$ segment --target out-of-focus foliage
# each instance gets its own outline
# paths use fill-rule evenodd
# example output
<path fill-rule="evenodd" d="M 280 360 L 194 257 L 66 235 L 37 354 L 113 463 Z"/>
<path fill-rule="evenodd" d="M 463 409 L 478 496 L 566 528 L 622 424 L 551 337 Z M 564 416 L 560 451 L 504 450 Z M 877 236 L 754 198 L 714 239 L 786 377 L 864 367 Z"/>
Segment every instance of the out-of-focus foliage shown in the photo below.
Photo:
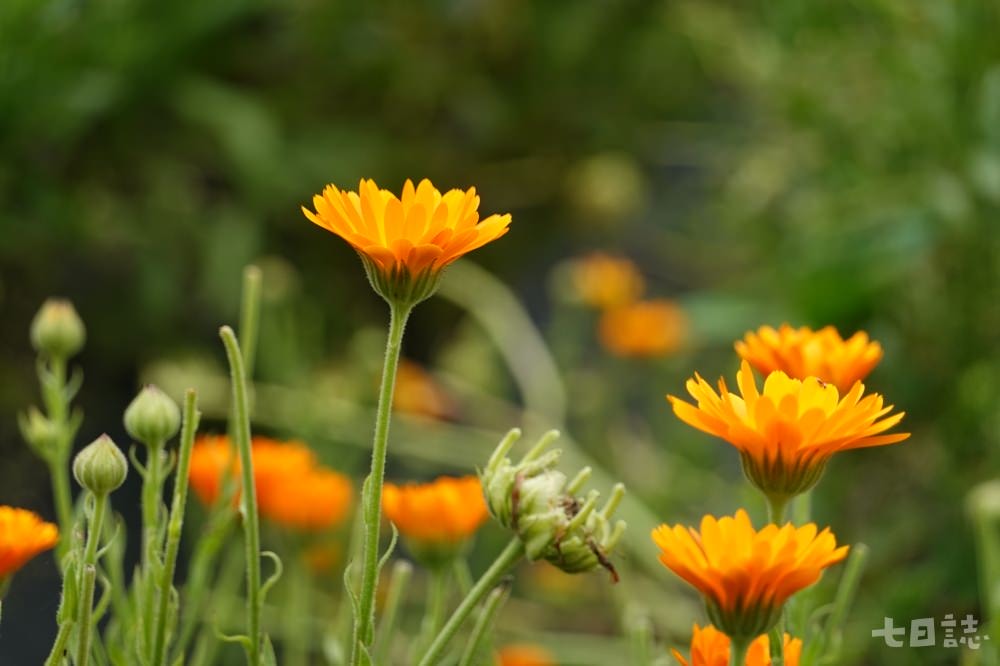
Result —
<path fill-rule="evenodd" d="M 348 247 L 304 220 L 297 208 L 329 181 L 352 186 L 361 176 L 395 189 L 405 177 L 431 176 L 440 187 L 477 185 L 485 212 L 513 212 L 512 233 L 476 257 L 525 301 L 536 321 L 549 333 L 569 394 L 568 432 L 669 523 L 758 501 L 740 485 L 734 452 L 678 423 L 661 400 L 696 369 L 708 377 L 733 373 L 732 341 L 760 323 L 836 324 L 845 334 L 864 327 L 888 350 L 868 384 L 907 411 L 913 441 L 886 449 L 843 455 L 831 467 L 814 500 L 820 523 L 830 523 L 844 542 L 867 541 L 873 557 L 846 634 L 845 663 L 953 663 L 945 649 L 891 651 L 869 636 L 887 615 L 903 623 L 918 617 L 979 614 L 971 530 L 961 500 L 973 484 L 995 477 L 1000 469 L 1000 4 L 985 1 L 875 0 L 873 2 L 519 2 L 458 0 L 371 3 L 263 0 L 152 3 L 137 0 L 6 0 L 0 4 L 0 449 L 4 455 L 0 501 L 19 502 L 51 515 L 42 469 L 16 435 L 13 413 L 31 401 L 33 359 L 25 336 L 32 313 L 48 294 L 70 296 L 88 324 L 83 442 L 116 425 L 144 366 L 163 357 L 220 360 L 214 328 L 235 318 L 241 266 L 260 261 L 268 290 L 261 338 L 260 379 L 370 403 L 379 360 L 383 310 Z M 607 359 L 592 337 L 593 321 L 536 288 L 560 260 L 593 249 L 623 252 L 640 263 L 650 293 L 680 299 L 692 323 L 685 351 L 669 360 L 644 362 Z M 406 354 L 442 368 L 460 388 L 484 393 L 474 403 L 490 414 L 457 418 L 505 430 L 490 401 L 520 399 L 482 331 L 442 298 L 427 303 L 413 319 Z M 35 663 L 40 652 L 9 639 L 31 629 L 43 645 L 54 628 L 52 605 L 32 604 L 30 587 L 46 575 L 44 557 L 21 574 L 4 609 L 3 662 Z M 553 628 L 613 633 L 613 613 L 547 616 L 541 605 L 518 614 Z M 694 617 L 656 608 L 657 596 L 643 590 L 665 644 L 679 644 Z M 395 478 L 433 474 L 436 467 L 394 465 Z M 661 605 L 672 606 L 679 594 L 664 574 Z M 346 467 L 356 454 L 330 453 Z"/>

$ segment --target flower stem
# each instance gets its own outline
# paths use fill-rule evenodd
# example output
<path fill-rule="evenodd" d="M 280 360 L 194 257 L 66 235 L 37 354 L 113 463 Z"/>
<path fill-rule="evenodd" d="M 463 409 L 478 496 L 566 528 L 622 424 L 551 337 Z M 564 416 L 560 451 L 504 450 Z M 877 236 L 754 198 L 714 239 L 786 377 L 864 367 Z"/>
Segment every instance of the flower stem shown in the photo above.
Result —
<path fill-rule="evenodd" d="M 397 560 L 393 566 L 388 594 L 378 628 L 378 637 L 375 645 L 374 664 L 381 664 L 390 663 L 392 639 L 395 628 L 398 611 L 402 601 L 404 592 L 407 588 L 413 571 L 413 566 L 405 560 Z"/>
<path fill-rule="evenodd" d="M 101 495 L 94 495 L 95 500 L 88 530 L 83 563 L 81 569 L 81 594 L 78 619 L 80 630 L 77 654 L 76 666 L 86 666 L 90 655 L 90 645 L 93 628 L 92 614 L 96 569 L 97 553 L 108 496 L 102 493 Z"/>
<path fill-rule="evenodd" d="M 374 606 L 378 575 L 379 543 L 379 533 L 381 513 L 381 501 L 392 401 L 402 340 L 406 322 L 413 306 L 390 303 L 390 322 L 378 403 L 372 453 L 370 474 L 365 485 L 363 514 L 364 520 L 363 567 L 358 609 L 358 615 L 354 619 L 354 626 L 351 665 L 357 666 L 361 663 L 362 655 L 372 644 L 374 635 Z"/>
<path fill-rule="evenodd" d="M 70 478 L 70 468 L 69 461 L 72 448 L 73 429 L 68 420 L 69 402 L 66 383 L 67 361 L 64 357 L 51 357 L 48 362 L 49 376 L 41 378 L 43 396 L 49 418 L 57 428 L 59 433 L 56 447 L 47 458 L 53 493 L 56 514 L 61 536 L 72 534 L 74 517 Z M 57 560 L 61 562 L 68 550 L 68 539 L 63 537 L 56 546 Z"/>
<path fill-rule="evenodd" d="M 788 504 L 788 498 L 779 496 L 767 495 L 768 518 L 769 522 L 773 524 L 780 525 L 784 523 L 786 518 L 786 511 Z"/>
<path fill-rule="evenodd" d="M 160 509 L 162 502 L 162 485 L 161 470 L 164 442 L 151 442 L 149 446 L 141 498 L 143 532 L 142 537 L 143 546 L 142 569 L 142 597 L 143 601 L 141 613 L 144 647 L 147 651 L 153 647 L 153 633 L 156 622 L 154 615 L 156 591 L 155 570 L 159 568 L 160 550 Z"/>
<path fill-rule="evenodd" d="M 188 486 L 188 478 L 191 454 L 200 415 L 197 409 L 197 396 L 194 390 L 190 389 L 186 392 L 183 413 L 183 422 L 172 504 L 167 532 L 164 560 L 159 587 L 159 606 L 155 622 L 155 633 L 153 647 L 153 663 L 157 665 L 165 664 L 167 659 L 167 647 L 166 634 L 168 606 L 182 531 Z"/>
<path fill-rule="evenodd" d="M 473 666 L 478 663 L 486 642 L 486 637 L 493 625 L 495 616 L 510 594 L 510 585 L 501 585 L 492 590 L 478 616 L 463 653 L 459 662 L 459 666 Z"/>
<path fill-rule="evenodd" d="M 470 592 L 462 601 L 436 637 L 428 650 L 419 663 L 419 666 L 429 666 L 440 663 L 440 657 L 448 643 L 474 608 L 500 581 L 507 571 L 524 556 L 524 545 L 516 536 L 509 543 L 487 570 L 474 585 Z"/>
<path fill-rule="evenodd" d="M 730 645 L 730 655 L 729 666 L 745 666 L 747 650 L 749 646 L 747 641 L 743 640 L 738 641 L 732 638 Z"/>
<path fill-rule="evenodd" d="M 245 554 L 247 570 L 247 631 L 250 642 L 247 655 L 250 666 L 259 666 L 262 645 L 261 620 L 262 607 L 259 523 L 250 436 L 250 428 L 245 366 L 236 335 L 228 325 L 220 328 L 220 336 L 225 347 L 230 368 L 234 408 L 234 434 L 239 455 L 242 474 L 240 509 L 245 540 Z"/>
<path fill-rule="evenodd" d="M 769 642 L 770 662 L 771 666 L 784 666 L 784 635 L 785 631 L 784 626 L 785 624 L 783 616 L 769 633 Z"/>
<path fill-rule="evenodd" d="M 430 571 L 430 579 L 428 583 L 427 596 L 419 639 L 416 643 L 415 657 L 419 658 L 429 646 L 439 630 L 443 621 L 447 576 L 447 568 L 437 567 Z"/>

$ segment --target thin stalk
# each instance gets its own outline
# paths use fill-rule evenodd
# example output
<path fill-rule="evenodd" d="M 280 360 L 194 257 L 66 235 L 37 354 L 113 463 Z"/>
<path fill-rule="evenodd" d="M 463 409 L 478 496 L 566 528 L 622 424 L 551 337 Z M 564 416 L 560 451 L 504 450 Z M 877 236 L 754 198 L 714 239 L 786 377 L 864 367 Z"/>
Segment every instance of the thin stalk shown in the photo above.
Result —
<path fill-rule="evenodd" d="M 156 588 L 154 561 L 160 558 L 160 508 L 162 501 L 162 463 L 164 442 L 149 442 L 145 474 L 141 499 L 143 532 L 142 537 L 143 548 L 142 577 L 143 592 L 142 594 L 143 606 L 141 614 L 144 641 L 143 646 L 148 651 L 153 645 L 153 633 L 156 622 L 154 615 Z"/>
<path fill-rule="evenodd" d="M 419 663 L 419 666 L 429 666 L 440 663 L 440 657 L 448 643 L 453 637 L 474 608 L 500 581 L 504 574 L 524 556 L 524 547 L 521 541 L 514 537 L 487 570 L 480 578 L 462 601 L 438 634 L 428 650 Z"/>
<path fill-rule="evenodd" d="M 262 609 L 259 523 L 250 439 L 250 427 L 245 368 L 239 345 L 234 332 L 228 325 L 220 328 L 220 335 L 225 347 L 230 368 L 234 406 L 234 429 L 236 444 L 239 452 L 242 475 L 241 494 L 241 505 L 242 523 L 245 539 L 245 553 L 247 569 L 247 627 L 250 644 L 247 655 L 250 666 L 259 666 L 262 643 L 260 618 Z"/>
<path fill-rule="evenodd" d="M 288 568 L 287 604 L 283 664 L 287 666 L 305 666 L 308 662 L 308 647 L 311 642 L 310 632 L 312 619 L 309 578 L 301 556 L 292 559 Z"/>
<path fill-rule="evenodd" d="M 444 619 L 445 604 L 447 581 L 447 570 L 439 566 L 431 570 L 428 584 L 427 597 L 417 648 L 416 656 L 422 655 L 438 632 Z"/>
<path fill-rule="evenodd" d="M 183 422 L 172 504 L 166 538 L 164 562 L 159 583 L 159 606 L 155 621 L 156 625 L 153 646 L 153 663 L 159 665 L 166 664 L 168 647 L 166 637 L 168 606 L 181 538 L 188 487 L 191 454 L 200 415 L 197 409 L 197 394 L 192 388 L 186 392 L 183 413 Z"/>
<path fill-rule="evenodd" d="M 769 644 L 770 662 L 771 666 L 784 666 L 784 626 L 785 624 L 783 616 L 769 633 Z"/>
<path fill-rule="evenodd" d="M 67 645 L 74 624 L 73 620 L 67 620 L 59 624 L 58 632 L 50 652 L 43 666 L 59 666 L 64 663 Z"/>
<path fill-rule="evenodd" d="M 62 357 L 51 357 L 48 364 L 49 378 L 42 377 L 43 396 L 48 415 L 59 432 L 59 437 L 56 449 L 47 459 L 52 486 L 56 514 L 61 536 L 71 534 L 74 518 L 73 504 L 71 491 L 69 458 L 72 448 L 72 435 L 68 419 L 69 409 L 66 382 L 67 360 Z M 62 537 L 56 547 L 57 561 L 61 561 L 68 549 L 68 543 Z"/>
<path fill-rule="evenodd" d="M 467 559 L 464 557 L 456 557 L 453 561 L 453 574 L 457 583 L 460 595 L 466 595 L 471 589 L 473 582 Z"/>
<path fill-rule="evenodd" d="M 859 585 L 861 576 L 869 553 L 869 548 L 864 543 L 858 543 L 853 546 L 836 592 L 831 613 L 826 626 L 827 641 L 842 634 L 849 610 Z M 840 645 L 835 639 L 833 645 Z"/>
<path fill-rule="evenodd" d="M 732 640 L 730 646 L 730 655 L 729 666 L 745 666 L 748 643 L 747 641 L 740 641 Z"/>
<path fill-rule="evenodd" d="M 487 636 L 492 628 L 496 615 L 509 596 L 510 590 L 509 583 L 494 588 L 486 600 L 482 609 L 479 614 L 459 662 L 459 666 L 473 666 L 480 663 L 479 658 L 485 646 Z"/>
<path fill-rule="evenodd" d="M 76 666 L 86 666 L 90 655 L 90 645 L 93 628 L 92 614 L 94 590 L 96 575 L 97 552 L 108 498 L 108 494 L 94 495 L 95 500 L 93 510 L 88 529 L 87 539 L 81 573 L 81 588 L 82 592 L 79 609 L 79 620 L 80 630 Z"/>
<path fill-rule="evenodd" d="M 246 374 L 249 380 L 253 375 L 256 347 L 259 328 L 262 274 L 260 268 L 254 265 L 245 266 L 243 274 L 242 295 L 240 312 L 239 337 Z"/>
<path fill-rule="evenodd" d="M 358 616 L 354 618 L 351 665 L 356 666 L 361 665 L 362 653 L 372 645 L 374 634 L 374 610 L 378 573 L 381 502 L 392 402 L 402 340 L 406 322 L 413 306 L 394 304 L 390 306 L 390 321 L 378 402 L 373 442 L 370 474 L 365 485 L 364 501 L 364 532 L 362 576 L 358 610 Z"/>
<path fill-rule="evenodd" d="M 786 511 L 788 504 L 788 499 L 786 498 L 768 495 L 767 497 L 768 519 L 770 523 L 781 526 L 785 521 Z"/>
<path fill-rule="evenodd" d="M 413 570 L 413 566 L 405 560 L 397 560 L 393 566 L 388 593 L 379 624 L 377 638 L 375 642 L 374 663 L 379 664 L 389 663 L 393 635 L 396 627 L 396 620 L 403 597 L 403 593 L 407 589 Z"/>

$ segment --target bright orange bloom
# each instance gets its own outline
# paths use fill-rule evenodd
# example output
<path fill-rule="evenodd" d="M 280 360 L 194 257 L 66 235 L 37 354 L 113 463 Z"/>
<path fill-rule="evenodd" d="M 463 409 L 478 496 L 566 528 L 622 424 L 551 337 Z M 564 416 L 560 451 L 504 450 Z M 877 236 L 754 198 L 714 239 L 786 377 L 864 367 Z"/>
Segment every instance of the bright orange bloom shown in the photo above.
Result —
<path fill-rule="evenodd" d="M 444 557 L 455 552 L 471 537 L 487 518 L 488 512 L 479 479 L 475 475 L 458 478 L 442 476 L 430 483 L 397 485 L 390 483 L 383 485 L 382 507 L 387 519 L 391 521 L 419 554 L 431 556 L 438 555 Z"/>
<path fill-rule="evenodd" d="M 794 328 L 784 323 L 777 330 L 769 326 L 763 326 L 755 332 L 748 332 L 744 339 L 735 343 L 736 352 L 757 370 L 766 375 L 774 371 L 782 371 L 792 378 L 802 380 L 812 376 L 833 384 L 842 392 L 847 392 L 856 382 L 864 379 L 878 363 L 884 354 L 879 342 L 871 341 L 866 332 L 858 332 L 845 341 L 834 327 L 827 326 L 815 332 L 808 327 Z"/>
<path fill-rule="evenodd" d="M 59 533 L 56 525 L 44 521 L 32 511 L 8 506 L 0 506 L 0 583 L 5 580 L 38 554 L 54 547 L 59 539 Z"/>
<path fill-rule="evenodd" d="M 793 594 L 817 581 L 825 568 L 844 559 L 849 551 L 847 546 L 837 547 L 835 537 L 827 527 L 821 533 L 813 523 L 797 528 L 790 523 L 780 527 L 771 523 L 758 532 L 754 529 L 746 512 L 741 509 L 732 517 L 715 518 L 707 515 L 702 519 L 700 532 L 682 525 L 661 525 L 652 531 L 652 539 L 661 549 L 660 562 L 702 593 L 711 621 L 731 638 L 752 639 L 769 630 L 777 620 L 785 601 Z"/>
<path fill-rule="evenodd" d="M 342 191 L 332 184 L 313 198 L 314 212 L 302 207 L 306 217 L 316 224 L 336 234 L 352 245 L 362 258 L 377 290 L 389 299 L 392 282 L 413 280 L 423 275 L 433 275 L 463 255 L 498 238 L 507 232 L 511 219 L 510 215 L 492 215 L 481 221 L 478 212 L 480 199 L 473 187 L 466 191 L 454 189 L 442 194 L 425 178 L 415 188 L 411 180 L 406 180 L 400 197 L 377 186 L 374 181 L 361 179 L 357 192 Z M 380 279 L 386 280 L 386 284 L 377 284 Z"/>
<path fill-rule="evenodd" d="M 599 338 L 604 347 L 612 354 L 622 357 L 654 358 L 667 355 L 677 350 L 683 342 L 687 327 L 687 318 L 679 306 L 673 302 L 665 299 L 656 299 L 628 304 L 613 308 L 604 312 L 599 323 Z"/>
<path fill-rule="evenodd" d="M 749 364 L 744 360 L 736 378 L 742 397 L 729 392 L 724 380 L 720 378 L 718 395 L 698 374 L 685 385 L 697 402 L 697 407 L 673 396 L 668 396 L 676 415 L 684 422 L 698 429 L 726 440 L 740 451 L 745 472 L 752 482 L 770 497 L 785 499 L 807 490 L 817 482 L 829 458 L 838 451 L 891 444 L 907 439 L 910 433 L 882 434 L 900 422 L 905 413 L 886 416 L 894 406 L 884 406 L 882 396 L 878 394 L 863 396 L 865 386 L 858 381 L 842 399 L 837 388 L 814 377 L 803 380 L 791 379 L 782 371 L 771 372 L 764 382 L 763 392 L 759 391 Z"/>
<path fill-rule="evenodd" d="M 701 628 L 695 623 L 690 650 L 691 656 L 690 663 L 676 650 L 672 650 L 672 654 L 681 666 L 728 666 L 730 657 L 730 638 L 711 625 Z M 769 638 L 766 634 L 755 639 L 749 647 L 746 657 L 745 666 L 771 666 Z M 802 647 L 802 641 L 785 633 L 783 654 L 785 666 L 799 666 Z"/>
<path fill-rule="evenodd" d="M 503 647 L 496 655 L 496 666 L 556 666 L 556 662 L 553 656 L 547 651 L 539 646 L 528 644 L 511 644 Z"/>
<path fill-rule="evenodd" d="M 634 263 L 628 259 L 603 253 L 593 253 L 570 263 L 570 275 L 574 296 L 584 304 L 595 308 L 606 309 L 634 302 L 641 294 L 645 286 L 643 278 Z"/>
<path fill-rule="evenodd" d="M 398 366 L 393 403 L 394 410 L 438 419 L 446 417 L 453 413 L 454 406 L 450 397 L 445 391 L 423 367 L 412 361 L 403 358 Z"/>
<path fill-rule="evenodd" d="M 352 497 L 351 482 L 342 475 L 319 465 L 314 452 L 303 443 L 295 441 L 283 442 L 263 437 L 254 437 L 251 445 L 254 464 L 254 480 L 260 514 L 267 519 L 291 529 L 313 531 L 330 528 L 342 521 L 350 508 Z M 235 448 L 226 436 L 201 436 L 197 441 L 192 451 L 189 477 L 191 485 L 199 499 L 206 505 L 214 504 L 217 500 L 228 472 L 237 487 L 240 479 L 240 463 Z M 234 506 L 238 501 L 238 491 L 234 499 Z"/>

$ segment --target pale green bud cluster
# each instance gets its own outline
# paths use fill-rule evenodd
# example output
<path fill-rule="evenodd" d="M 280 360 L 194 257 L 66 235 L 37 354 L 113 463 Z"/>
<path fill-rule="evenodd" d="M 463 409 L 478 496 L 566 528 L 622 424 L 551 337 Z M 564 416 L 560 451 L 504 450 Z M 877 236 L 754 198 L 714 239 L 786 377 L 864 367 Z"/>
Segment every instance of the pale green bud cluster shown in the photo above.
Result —
<path fill-rule="evenodd" d="M 480 476 L 487 504 L 491 513 L 501 524 L 515 532 L 524 545 L 526 556 L 531 560 L 545 559 L 562 570 L 571 573 L 590 571 L 600 566 L 609 570 L 617 580 L 617 573 L 608 558 L 625 531 L 626 523 L 620 520 L 612 524 L 610 519 L 624 495 L 624 485 L 617 484 L 604 507 L 597 511 L 598 491 L 592 490 L 585 498 L 576 495 L 590 476 L 591 468 L 584 468 L 572 480 L 555 468 L 561 455 L 561 450 L 544 451 L 558 436 L 558 432 L 550 430 L 516 465 L 506 456 L 521 435 L 516 429 L 509 432 L 497 447 Z"/>
<path fill-rule="evenodd" d="M 179 407 L 174 401 L 155 385 L 146 385 L 128 407 L 124 414 L 124 424 L 127 432 L 138 441 L 150 445 L 161 445 L 175 435 L 180 427 L 181 417 Z"/>
<path fill-rule="evenodd" d="M 72 304 L 68 300 L 48 299 L 43 304 L 31 323 L 30 330 L 30 339 L 35 350 L 53 358 L 67 359 L 75 354 L 83 347 L 86 337 L 84 325 Z"/>
<path fill-rule="evenodd" d="M 74 476 L 79 484 L 97 496 L 105 496 L 122 485 L 127 477 L 128 463 L 123 453 L 109 436 L 104 434 L 79 452 L 73 462 L 73 470 Z"/>

